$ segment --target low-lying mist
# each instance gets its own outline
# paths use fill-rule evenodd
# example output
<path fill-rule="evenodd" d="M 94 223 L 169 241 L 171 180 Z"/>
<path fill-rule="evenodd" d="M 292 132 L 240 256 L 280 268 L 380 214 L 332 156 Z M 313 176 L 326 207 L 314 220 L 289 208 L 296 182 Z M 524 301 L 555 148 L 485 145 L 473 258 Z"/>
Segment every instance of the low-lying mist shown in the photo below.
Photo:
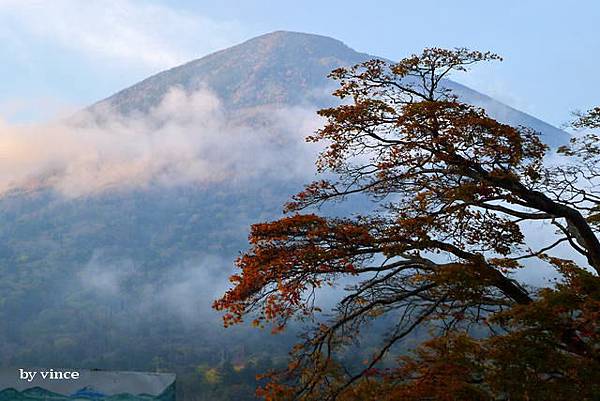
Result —
<path fill-rule="evenodd" d="M 171 186 L 200 183 L 205 184 L 275 176 L 282 179 L 312 173 L 315 151 L 302 140 L 317 127 L 319 122 L 314 109 L 295 107 L 265 107 L 252 113 L 238 114 L 228 110 L 210 90 L 200 90 L 190 93 L 178 88 L 172 88 L 158 105 L 147 113 L 124 115 L 105 104 L 81 112 L 70 118 L 43 124 L 13 125 L 0 121 L 0 192 L 39 186 L 50 187 L 67 197 L 73 197 L 124 188 L 143 188 L 150 185 Z M 263 124 L 252 124 L 258 119 Z"/>
<path fill-rule="evenodd" d="M 211 303 L 227 289 L 228 283 L 227 276 L 232 270 L 232 260 L 219 255 L 203 255 L 166 267 L 151 280 L 147 280 L 147 272 L 136 260 L 112 260 L 103 256 L 101 252 L 95 252 L 92 258 L 77 274 L 73 284 L 77 291 L 82 291 L 88 295 L 108 304 L 118 299 L 119 308 L 126 309 L 128 313 L 152 316 L 159 313 L 179 320 L 185 324 L 192 326 L 198 323 L 210 321 L 219 326 L 218 314 L 211 309 Z"/>

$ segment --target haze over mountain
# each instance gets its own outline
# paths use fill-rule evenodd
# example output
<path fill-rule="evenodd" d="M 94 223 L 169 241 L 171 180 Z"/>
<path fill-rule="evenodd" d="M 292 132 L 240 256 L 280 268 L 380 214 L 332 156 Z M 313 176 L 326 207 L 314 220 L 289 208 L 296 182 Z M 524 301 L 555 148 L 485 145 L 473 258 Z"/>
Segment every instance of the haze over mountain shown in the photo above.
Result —
<path fill-rule="evenodd" d="M 164 369 L 177 371 L 185 383 L 214 366 L 233 363 L 243 367 L 237 395 L 208 394 L 206 399 L 251 399 L 253 368 L 261 371 L 283 360 L 289 338 L 278 337 L 265 342 L 265 332 L 234 330 L 222 331 L 217 317 L 210 309 L 210 302 L 226 288 L 235 257 L 245 246 L 249 224 L 278 216 L 284 201 L 314 177 L 312 164 L 316 150 L 302 141 L 319 123 L 314 111 L 333 102 L 329 93 L 333 84 L 325 77 L 335 67 L 354 64 L 372 58 L 328 37 L 290 32 L 273 32 L 158 74 L 93 105 L 78 117 L 85 122 L 100 117 L 91 127 L 63 124 L 25 133 L 15 132 L 14 139 L 27 158 L 1 161 L 16 172 L 3 171 L 0 202 L 0 320 L 0 359 L 4 365 L 130 369 Z M 535 118 L 450 80 L 445 83 L 465 100 L 486 108 L 491 114 L 508 123 L 525 125 L 542 132 L 548 144 L 564 143 L 567 134 Z M 360 210 L 361 203 L 353 203 L 348 210 Z"/>

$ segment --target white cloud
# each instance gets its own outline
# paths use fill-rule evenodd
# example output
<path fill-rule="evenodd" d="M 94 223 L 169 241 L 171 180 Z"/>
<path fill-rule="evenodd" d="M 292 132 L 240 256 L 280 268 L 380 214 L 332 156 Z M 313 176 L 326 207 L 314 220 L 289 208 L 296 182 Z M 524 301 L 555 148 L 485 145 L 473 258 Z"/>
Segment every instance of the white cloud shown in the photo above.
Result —
<path fill-rule="evenodd" d="M 38 187 L 50 187 L 67 196 L 79 196 L 117 189 L 145 187 L 149 185 L 168 186 L 190 184 L 204 184 L 272 177 L 283 179 L 306 176 L 314 171 L 313 165 L 317 150 L 302 139 L 317 128 L 321 122 L 311 108 L 268 108 L 255 117 L 268 122 L 267 126 L 254 127 L 227 114 L 218 98 L 208 90 L 187 93 L 180 89 L 171 89 L 159 105 L 147 113 L 126 117 L 109 109 L 79 114 L 77 118 L 45 124 L 10 124 L 0 120 L 0 193 L 15 189 Z"/>
<path fill-rule="evenodd" d="M 144 279 L 143 267 L 132 260 L 113 260 L 101 251 L 96 250 L 90 260 L 77 274 L 75 284 L 78 289 L 83 289 L 103 298 L 127 300 L 130 296 L 135 299 L 130 311 L 138 314 L 154 316 L 166 312 L 170 316 L 180 317 L 186 323 L 204 322 L 211 318 L 219 327 L 220 315 L 211 308 L 211 303 L 228 289 L 227 276 L 232 273 L 232 261 L 228 258 L 207 254 L 170 266 L 165 266 L 159 278 L 149 282 Z"/>
<path fill-rule="evenodd" d="M 244 36 L 239 25 L 232 21 L 216 21 L 200 15 L 189 14 L 161 5 L 139 0 L 98 0 L 92 1 L 70 0 L 0 0 L 0 22 L 4 27 L 0 29 L 13 29 L 12 36 L 32 35 L 37 38 L 83 54 L 87 57 L 97 60 L 129 64 L 155 70 L 174 66 L 181 63 L 235 43 Z"/>

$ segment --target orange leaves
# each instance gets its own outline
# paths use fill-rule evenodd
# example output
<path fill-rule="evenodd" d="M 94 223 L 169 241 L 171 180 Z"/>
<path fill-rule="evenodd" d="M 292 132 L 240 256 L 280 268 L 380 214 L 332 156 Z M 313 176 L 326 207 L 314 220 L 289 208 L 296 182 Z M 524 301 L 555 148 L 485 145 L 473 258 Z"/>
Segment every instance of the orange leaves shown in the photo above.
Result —
<path fill-rule="evenodd" d="M 405 76 L 416 70 L 433 71 L 440 68 L 444 69 L 449 68 L 460 71 L 465 71 L 467 66 L 475 62 L 498 60 L 502 62 L 502 58 L 498 55 L 490 52 L 473 51 L 465 48 L 447 49 L 434 47 L 424 49 L 420 55 L 413 55 L 404 59 L 394 66 L 394 72 L 401 76 Z"/>
<path fill-rule="evenodd" d="M 328 146 L 319 159 L 319 167 L 339 173 L 340 181 L 335 184 L 320 182 L 311 184 L 287 206 L 287 210 L 296 210 L 355 193 L 368 194 L 376 201 L 389 196 L 396 196 L 402 201 L 390 207 L 392 213 L 399 213 L 396 221 L 398 238 L 411 241 L 423 241 L 432 238 L 442 238 L 459 247 L 471 247 L 480 252 L 492 251 L 504 255 L 514 251 L 524 239 L 518 226 L 496 212 L 486 213 L 488 200 L 513 202 L 516 198 L 506 187 L 519 182 L 536 183 L 542 175 L 542 158 L 546 149 L 537 136 L 527 129 L 510 127 L 491 118 L 481 109 L 462 103 L 436 86 L 440 83 L 429 75 L 423 77 L 423 85 L 414 85 L 411 80 L 402 81 L 403 76 L 421 77 L 422 69 L 435 69 L 447 62 L 445 69 L 461 69 L 464 64 L 498 58 L 491 54 L 464 50 L 429 49 L 420 56 L 415 56 L 396 65 L 377 60 L 348 69 L 339 69 L 332 75 L 341 81 L 343 95 L 353 97 L 354 103 L 322 110 L 320 114 L 328 119 L 327 125 L 308 139 L 312 141 L 327 140 Z M 404 247 L 400 240 L 388 248 L 397 251 Z"/>
<path fill-rule="evenodd" d="M 492 323 L 501 324 L 508 329 L 506 334 L 490 338 L 487 342 L 487 357 L 493 364 L 494 369 L 488 380 L 492 388 L 509 392 L 515 398 L 527 393 L 533 399 L 547 399 L 568 400 L 572 399 L 593 400 L 600 394 L 600 350 L 597 346 L 600 342 L 600 278 L 577 268 L 565 275 L 566 281 L 558 285 L 556 289 L 546 289 L 540 292 L 539 298 L 529 305 L 515 307 L 493 317 Z M 515 376 L 521 377 L 521 381 L 516 381 Z M 560 262 L 562 266 L 571 265 Z"/>
<path fill-rule="evenodd" d="M 596 107 L 589 110 L 585 113 L 579 115 L 577 120 L 572 124 L 576 128 L 600 128 L 600 107 Z"/>
<path fill-rule="evenodd" d="M 513 259 L 507 258 L 491 258 L 490 260 L 489 258 L 489 263 L 494 266 L 499 268 L 499 270 L 505 273 L 509 272 L 515 269 L 521 268 L 522 266 L 519 262 Z"/>
<path fill-rule="evenodd" d="M 240 274 L 233 275 L 230 279 L 234 286 L 220 299 L 214 302 L 213 308 L 229 312 L 224 315 L 225 326 L 242 322 L 244 315 L 252 311 L 258 312 L 258 317 L 252 324 L 256 326 L 262 326 L 262 322 L 278 322 L 275 332 L 283 330 L 286 320 L 295 314 L 306 315 L 319 311 L 318 307 L 307 304 L 304 298 L 307 289 L 315 289 L 333 280 L 336 274 L 357 275 L 354 261 L 362 257 L 358 251 L 361 246 L 369 246 L 373 240 L 368 227 L 348 220 L 326 219 L 312 214 L 289 216 L 273 222 L 252 225 L 250 237 L 251 249 L 240 257 L 236 264 L 241 270 Z"/>
<path fill-rule="evenodd" d="M 493 399 L 490 394 L 476 384 L 478 379 L 482 376 L 483 368 L 479 359 L 482 350 L 480 345 L 477 341 L 462 333 L 457 333 L 446 336 L 436 337 L 417 348 L 415 357 L 407 356 L 400 358 L 400 366 L 388 373 L 386 380 L 395 383 L 392 387 L 393 396 L 388 399 L 417 400 L 429 399 L 443 401 L 478 400 L 489 400 Z"/>
<path fill-rule="evenodd" d="M 521 130 L 498 122 L 487 116 L 483 110 L 455 101 L 422 101 L 405 104 L 402 108 L 396 121 L 396 129 L 407 141 L 411 141 L 411 148 L 418 147 L 429 149 L 436 158 L 449 164 L 458 163 L 460 159 L 455 156 L 460 156 L 471 162 L 476 162 L 482 165 L 504 165 L 508 167 L 516 167 L 531 153 L 527 149 L 532 145 L 536 145 L 540 141 L 533 137 L 525 143 Z"/>
<path fill-rule="evenodd" d="M 257 244 L 262 241 L 267 241 L 271 242 L 284 241 L 297 235 L 302 235 L 309 232 L 316 232 L 323 231 L 326 227 L 326 219 L 312 214 L 294 214 L 296 215 L 286 217 L 276 221 L 267 223 L 261 223 L 252 225 L 249 239 L 252 244 Z"/>
<path fill-rule="evenodd" d="M 501 124 L 488 116 L 482 109 L 462 103 L 439 83 L 451 71 L 462 71 L 475 62 L 500 59 L 494 54 L 460 49 L 448 50 L 433 48 L 393 64 L 377 59 L 331 72 L 341 85 L 334 95 L 351 101 L 319 112 L 328 122 L 307 141 L 324 141 L 327 146 L 316 165 L 319 171 L 328 170 L 338 177 L 311 183 L 285 206 L 288 213 L 355 195 L 372 200 L 377 208 L 365 207 L 368 217 L 328 218 L 310 214 L 293 214 L 275 221 L 252 225 L 249 249 L 236 262 L 239 272 L 231 277 L 232 286 L 213 306 L 224 313 L 224 325 L 237 324 L 250 314 L 256 327 L 272 324 L 274 333 L 283 330 L 290 319 L 312 317 L 321 310 L 314 304 L 317 289 L 354 275 L 330 322 L 317 321 L 303 344 L 295 348 L 287 371 L 269 376 L 270 381 L 257 393 L 268 400 L 316 401 L 331 396 L 340 401 L 545 399 L 566 399 L 576 393 L 586 400 L 585 387 L 577 387 L 588 379 L 599 382 L 600 338 L 600 279 L 578 267 L 574 262 L 544 255 L 539 248 L 521 256 L 522 249 L 529 249 L 519 224 L 531 220 L 563 224 L 560 220 L 575 215 L 582 202 L 587 202 L 579 225 L 598 223 L 597 193 L 581 191 L 570 178 L 587 171 L 597 175 L 599 153 L 598 136 L 590 135 L 561 150 L 567 156 L 580 157 L 589 170 L 558 170 L 559 186 L 551 186 L 553 175 L 542 163 L 547 148 L 533 131 Z M 367 323 L 376 319 L 392 326 L 388 333 L 403 333 L 383 341 L 360 376 L 352 376 L 352 366 L 338 366 L 335 358 L 362 334 Z M 533 296 L 508 274 L 520 267 L 518 260 L 537 256 L 555 266 L 565 281 Z M 397 365 L 383 370 L 378 364 L 412 329 L 427 322 L 431 327 L 439 324 L 449 332 L 423 344 L 413 357 L 401 358 Z M 457 328 L 470 326 L 491 334 L 490 338 L 475 339 Z M 574 247 L 584 247 L 577 238 L 563 238 L 542 250 L 547 253 L 568 239 Z M 596 123 L 597 109 L 582 121 L 589 126 Z M 565 204 L 555 198 L 566 194 L 575 196 Z M 572 382 L 578 391 L 567 389 Z"/>
<path fill-rule="evenodd" d="M 563 281 L 557 283 L 555 289 L 545 289 L 541 291 L 537 300 L 532 304 L 526 307 L 517 307 L 495 316 L 494 320 L 508 324 L 525 328 L 531 333 L 538 331 L 545 331 L 555 337 L 555 341 L 564 341 L 563 330 L 568 329 L 580 334 L 580 340 L 591 345 L 590 352 L 596 352 L 596 357 L 600 357 L 600 350 L 596 344 L 600 344 L 600 278 L 589 272 L 576 266 L 572 261 L 544 256 L 544 258 L 557 267 L 563 276 Z"/>
<path fill-rule="evenodd" d="M 286 204 L 284 210 L 286 212 L 297 211 L 313 203 L 320 198 L 326 197 L 330 193 L 335 192 L 335 189 L 332 184 L 325 180 L 321 180 L 312 183 L 306 186 L 304 190 L 293 197 L 292 201 Z"/>
<path fill-rule="evenodd" d="M 456 401 L 461 400 L 495 400 L 501 398 L 543 400 L 569 400 L 573 399 L 594 400 L 598 393 L 598 364 L 578 358 L 574 358 L 558 348 L 547 335 L 537 335 L 520 330 L 508 334 L 476 339 L 463 332 L 454 332 L 447 335 L 436 337 L 420 345 L 413 356 L 400 357 L 400 366 L 388 373 L 386 380 L 394 384 L 388 392 L 393 392 L 394 396 L 389 399 L 416 400 L 426 399 Z"/>
<path fill-rule="evenodd" d="M 270 381 L 263 387 L 257 388 L 256 395 L 259 397 L 264 398 L 265 401 L 276 401 L 293 400 L 294 389 L 292 387 Z"/>

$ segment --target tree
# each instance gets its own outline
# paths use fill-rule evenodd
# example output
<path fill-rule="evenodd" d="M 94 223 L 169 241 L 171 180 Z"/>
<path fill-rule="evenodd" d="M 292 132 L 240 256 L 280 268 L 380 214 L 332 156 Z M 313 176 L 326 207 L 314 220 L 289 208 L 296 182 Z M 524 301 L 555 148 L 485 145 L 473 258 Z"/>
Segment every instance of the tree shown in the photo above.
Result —
<path fill-rule="evenodd" d="M 286 206 L 288 215 L 276 221 L 252 225 L 249 249 L 236 261 L 241 273 L 230 277 L 233 285 L 213 306 L 224 313 L 226 327 L 252 315 L 255 326 L 273 324 L 275 331 L 283 330 L 294 317 L 315 323 L 293 350 L 288 370 L 268 374 L 269 382 L 258 392 L 268 400 L 511 400 L 598 399 L 600 395 L 600 288 L 599 195 L 597 189 L 600 142 L 592 132 L 559 149 L 560 163 L 545 162 L 549 148 L 529 128 L 508 126 L 489 117 L 482 109 L 463 103 L 444 86 L 444 78 L 453 71 L 466 71 L 473 63 L 499 59 L 498 55 L 463 49 L 448 50 L 433 48 L 393 64 L 378 59 L 333 71 L 331 77 L 341 84 L 333 94 L 343 100 L 341 105 L 319 111 L 326 125 L 307 140 L 327 143 L 316 165 L 319 171 L 335 178 L 311 183 Z M 368 196 L 377 208 L 368 214 L 342 218 L 316 215 L 314 207 L 353 196 Z M 388 326 L 375 352 L 367 357 L 363 366 L 344 366 L 344 355 L 361 344 L 361 336 L 377 320 Z M 554 287 L 534 289 L 518 281 L 514 273 L 526 265 L 531 269 L 552 266 L 560 278 Z M 319 288 L 346 281 L 353 278 L 331 314 L 323 316 L 315 298 Z M 411 355 L 397 355 L 398 344 L 422 326 L 431 333 Z M 598 128 L 600 121 L 598 109 L 580 116 L 575 125 L 580 128 Z M 545 244 L 538 244 L 526 234 L 533 229 L 545 232 Z"/>

